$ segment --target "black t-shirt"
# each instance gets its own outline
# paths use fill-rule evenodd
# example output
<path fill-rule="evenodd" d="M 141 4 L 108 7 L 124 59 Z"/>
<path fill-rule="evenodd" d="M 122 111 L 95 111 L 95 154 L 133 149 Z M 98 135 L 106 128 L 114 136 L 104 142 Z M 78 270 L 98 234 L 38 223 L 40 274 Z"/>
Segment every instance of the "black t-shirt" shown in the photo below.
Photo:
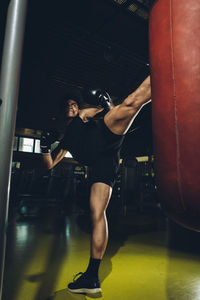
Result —
<path fill-rule="evenodd" d="M 91 165 L 95 163 L 99 157 L 104 156 L 111 156 L 118 155 L 121 145 L 123 141 L 123 136 L 112 133 L 105 125 L 103 120 L 93 121 L 95 120 L 91 120 L 84 124 L 83 120 L 77 115 L 67 127 L 65 133 L 63 140 L 61 142 L 61 147 L 69 151 L 72 155 L 74 159 L 86 165 Z"/>
<path fill-rule="evenodd" d="M 73 158 L 81 163 L 88 165 L 92 164 L 99 153 L 101 146 L 99 142 L 98 127 L 95 121 L 91 121 L 84 123 L 82 119 L 77 115 L 72 121 L 66 128 L 64 137 L 61 142 L 62 148 L 68 150 L 72 154 Z"/>

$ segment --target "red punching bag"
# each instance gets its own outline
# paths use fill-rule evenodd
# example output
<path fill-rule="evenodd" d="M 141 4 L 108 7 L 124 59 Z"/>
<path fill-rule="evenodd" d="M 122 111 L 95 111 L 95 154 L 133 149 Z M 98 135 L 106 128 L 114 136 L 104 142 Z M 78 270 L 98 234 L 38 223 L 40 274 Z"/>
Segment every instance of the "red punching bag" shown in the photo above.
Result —
<path fill-rule="evenodd" d="M 200 231 L 200 0 L 192 0 L 188 1 L 176 0 L 157 0 L 152 9 L 150 16 L 149 30 L 150 48 L 150 59 L 152 91 L 153 128 L 154 136 L 154 143 L 155 163 L 158 193 L 168 215 L 177 222 L 185 227 Z"/>

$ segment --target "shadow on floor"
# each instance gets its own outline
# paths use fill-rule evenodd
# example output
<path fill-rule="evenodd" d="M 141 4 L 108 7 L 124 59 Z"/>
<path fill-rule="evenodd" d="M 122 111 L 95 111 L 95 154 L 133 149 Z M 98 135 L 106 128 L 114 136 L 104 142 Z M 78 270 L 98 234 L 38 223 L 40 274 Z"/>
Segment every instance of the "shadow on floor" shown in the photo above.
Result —
<path fill-rule="evenodd" d="M 23 280 L 38 284 L 38 290 L 33 300 L 43 299 L 53 292 L 55 283 L 61 266 L 63 262 L 63 259 L 67 252 L 67 244 L 65 232 L 64 232 L 66 224 L 65 225 L 66 218 L 62 216 L 59 212 L 52 208 L 44 212 L 41 217 L 35 220 L 21 220 L 17 222 L 14 221 L 9 223 L 6 257 L 4 282 L 3 295 L 3 300 L 9 300 L 18 299 L 20 293 L 23 288 Z M 46 264 L 44 272 L 35 272 L 34 270 L 38 268 L 39 262 L 43 263 L 45 257 Z"/>
<path fill-rule="evenodd" d="M 67 252 L 68 248 L 66 236 L 66 221 L 71 223 L 70 218 L 63 216 L 53 208 L 43 213 L 39 219 L 35 220 L 24 220 L 17 223 L 11 222 L 8 229 L 8 237 L 6 259 L 5 281 L 3 295 L 3 300 L 18 300 L 25 291 L 22 291 L 27 282 L 32 283 L 36 283 L 36 292 L 30 300 L 69 299 L 86 299 L 85 295 L 80 295 L 72 294 L 65 289 L 58 291 L 53 294 L 56 281 L 60 270 L 64 260 L 67 256 Z M 124 217 L 120 215 L 108 215 L 109 231 L 110 232 L 108 246 L 100 268 L 100 279 L 102 283 L 112 271 L 112 258 L 117 254 L 119 250 L 125 243 L 131 234 L 136 236 L 139 241 L 141 233 L 150 232 L 161 229 L 157 218 L 146 216 L 128 216 Z M 76 224 L 82 232 L 91 233 L 91 228 L 90 219 L 88 215 L 80 215 L 76 217 Z M 86 297 L 99 298 L 102 296 L 98 294 Z M 40 263 L 40 259 L 45 265 L 41 272 Z M 141 243 L 144 242 L 141 238 Z"/>
<path fill-rule="evenodd" d="M 164 216 L 158 215 L 138 215 L 138 213 L 134 215 L 123 216 L 119 214 L 118 215 L 114 214 L 108 214 L 107 219 L 108 217 L 109 233 L 109 239 L 106 251 L 100 267 L 99 275 L 101 283 L 107 278 L 112 271 L 112 259 L 117 253 L 121 247 L 123 247 L 130 235 L 138 235 L 142 233 L 147 233 L 166 229 L 166 220 Z M 81 215 L 77 216 L 76 220 L 77 226 L 78 224 L 79 229 L 87 233 L 91 233 L 91 227 L 92 229 L 91 223 L 90 216 L 86 214 L 87 215 Z M 160 245 L 163 246 L 163 241 L 161 241 Z M 142 238 L 141 240 L 142 244 L 144 241 Z"/>

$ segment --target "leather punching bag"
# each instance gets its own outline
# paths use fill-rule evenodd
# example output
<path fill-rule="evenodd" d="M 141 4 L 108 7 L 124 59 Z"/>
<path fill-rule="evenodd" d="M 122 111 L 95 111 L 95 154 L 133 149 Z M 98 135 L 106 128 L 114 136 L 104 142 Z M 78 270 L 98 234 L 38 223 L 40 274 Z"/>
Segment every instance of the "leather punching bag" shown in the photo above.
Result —
<path fill-rule="evenodd" d="M 178 223 L 188 228 L 200 231 L 200 0 L 192 0 L 188 1 L 176 0 L 157 0 L 152 9 L 150 16 L 149 30 L 150 48 L 150 58 L 152 93 L 152 101 L 153 121 L 154 143 L 155 163 L 158 193 L 168 215 Z"/>

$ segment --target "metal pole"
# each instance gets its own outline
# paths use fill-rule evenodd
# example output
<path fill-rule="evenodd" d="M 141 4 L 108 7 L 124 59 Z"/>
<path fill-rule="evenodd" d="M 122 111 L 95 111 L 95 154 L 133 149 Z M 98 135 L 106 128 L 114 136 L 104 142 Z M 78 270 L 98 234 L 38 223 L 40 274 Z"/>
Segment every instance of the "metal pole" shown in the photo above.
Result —
<path fill-rule="evenodd" d="M 7 224 L 10 184 L 12 156 L 13 139 L 15 128 L 17 106 L 19 85 L 21 61 L 26 14 L 27 2 L 29 0 L 11 0 L 8 8 L 7 19 L 4 43 L 0 80 L 0 144 L 1 142 L 0 149 L 0 299 L 2 299 L 3 278 L 6 243 Z"/>

